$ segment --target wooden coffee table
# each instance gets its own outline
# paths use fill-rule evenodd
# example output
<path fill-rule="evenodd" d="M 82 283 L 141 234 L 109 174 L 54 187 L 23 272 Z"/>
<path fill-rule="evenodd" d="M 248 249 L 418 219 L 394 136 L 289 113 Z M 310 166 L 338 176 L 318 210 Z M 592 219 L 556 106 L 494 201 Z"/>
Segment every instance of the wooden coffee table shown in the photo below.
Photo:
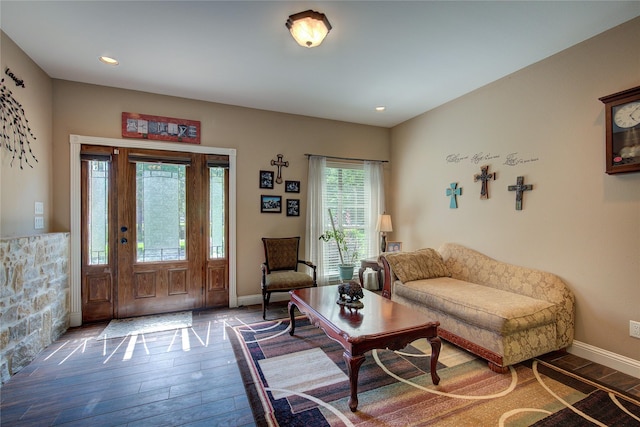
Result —
<path fill-rule="evenodd" d="M 355 412 L 358 406 L 357 389 L 358 376 L 360 367 L 364 361 L 366 352 L 375 349 L 399 350 L 419 338 L 425 338 L 430 342 L 432 349 L 430 369 L 433 383 L 437 385 L 440 379 L 436 372 L 436 366 L 441 346 L 441 342 L 437 335 L 439 323 L 430 319 L 422 313 L 413 309 L 385 298 L 365 289 L 363 298 L 364 308 L 357 310 L 351 310 L 336 303 L 338 296 L 337 285 L 302 289 L 290 291 L 290 301 L 288 305 L 291 321 L 290 336 L 295 334 L 294 306 L 309 318 L 312 324 L 321 328 L 328 337 L 338 342 L 344 349 L 343 357 L 346 363 L 350 382 L 351 395 L 348 403 L 351 411 Z"/>

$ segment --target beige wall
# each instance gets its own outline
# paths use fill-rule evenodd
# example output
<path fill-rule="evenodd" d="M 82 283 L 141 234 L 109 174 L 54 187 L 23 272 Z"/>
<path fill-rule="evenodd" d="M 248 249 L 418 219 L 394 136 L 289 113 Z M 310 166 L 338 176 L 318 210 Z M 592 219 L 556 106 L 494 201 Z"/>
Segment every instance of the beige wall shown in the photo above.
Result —
<path fill-rule="evenodd" d="M 9 37 L 0 31 L 0 67 L 5 86 L 11 92 L 14 99 L 21 104 L 35 139 L 29 137 L 31 148 L 38 162 L 36 162 L 28 156 L 32 168 L 23 163 L 23 169 L 20 169 L 20 163 L 16 156 L 11 167 L 12 154 L 3 146 L 0 151 L 0 237 L 14 237 L 40 234 L 55 230 L 50 223 L 50 216 L 53 210 L 53 201 L 51 197 L 51 178 L 53 169 L 51 153 L 52 147 L 51 137 L 52 133 L 52 81 Z M 44 229 L 38 230 L 34 229 L 34 205 L 36 201 L 44 203 Z M 25 88 L 17 86 L 11 78 L 4 73 L 7 68 L 25 84 Z"/>
<path fill-rule="evenodd" d="M 389 129 L 277 113 L 106 87 L 54 80 L 54 138 L 56 174 L 53 179 L 55 208 L 53 221 L 57 228 L 68 230 L 70 226 L 69 199 L 69 134 L 121 138 L 121 112 L 131 112 L 188 119 L 201 121 L 202 145 L 237 149 L 237 296 L 255 295 L 260 293 L 260 265 L 263 261 L 262 236 L 305 236 L 307 167 L 308 163 L 305 153 L 378 159 L 389 159 Z M 274 190 L 258 189 L 259 170 L 276 170 L 269 163 L 280 153 L 290 165 L 282 170 L 283 180 L 301 180 L 301 194 L 284 193 L 283 184 L 277 184 Z M 301 198 L 301 217 L 288 217 L 284 214 L 260 214 L 260 194 L 283 195 L 283 201 L 287 198 Z M 305 248 L 301 243 L 301 254 Z"/>
<path fill-rule="evenodd" d="M 394 225 L 393 239 L 404 241 L 404 248 L 437 247 L 445 241 L 458 242 L 501 260 L 556 273 L 564 279 L 576 295 L 577 305 L 576 339 L 581 342 L 640 361 L 640 340 L 629 337 L 629 319 L 640 321 L 640 173 L 610 176 L 604 173 L 604 107 L 599 97 L 640 85 L 640 18 L 629 22 L 400 125 L 392 130 L 392 186 L 391 209 Z M 480 200 L 480 184 L 472 181 L 482 164 L 490 164 L 490 172 L 497 172 L 497 180 L 489 184 L 490 200 Z M 523 211 L 515 211 L 515 194 L 506 190 L 508 185 L 515 184 L 517 176 L 525 176 L 525 184 L 533 184 L 533 191 L 525 193 Z M 445 191 L 451 182 L 457 182 L 463 193 L 458 199 L 458 209 L 450 209 Z M 511 153 L 524 162 L 509 166 L 508 157 Z"/>

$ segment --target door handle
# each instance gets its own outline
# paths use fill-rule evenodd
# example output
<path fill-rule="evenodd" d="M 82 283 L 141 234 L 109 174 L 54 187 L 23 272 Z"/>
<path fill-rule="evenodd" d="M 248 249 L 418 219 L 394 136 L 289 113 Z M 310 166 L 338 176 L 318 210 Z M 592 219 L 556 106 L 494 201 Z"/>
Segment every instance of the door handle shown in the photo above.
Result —
<path fill-rule="evenodd" d="M 121 238 L 121 243 L 123 244 L 125 244 L 129 241 L 125 238 Z"/>

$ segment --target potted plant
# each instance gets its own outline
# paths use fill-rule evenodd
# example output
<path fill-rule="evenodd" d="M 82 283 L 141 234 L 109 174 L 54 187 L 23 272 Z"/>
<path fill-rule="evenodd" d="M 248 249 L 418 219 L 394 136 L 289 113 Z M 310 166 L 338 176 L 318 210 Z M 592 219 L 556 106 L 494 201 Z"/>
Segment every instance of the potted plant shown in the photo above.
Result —
<path fill-rule="evenodd" d="M 344 281 L 352 279 L 355 266 L 355 262 L 358 257 L 358 253 L 355 249 L 351 250 L 348 245 L 346 232 L 336 229 L 331 210 L 329 208 L 329 217 L 330 215 L 332 229 L 324 232 L 318 239 L 328 242 L 333 239 L 336 243 L 340 258 L 339 270 L 340 272 L 340 279 Z"/>

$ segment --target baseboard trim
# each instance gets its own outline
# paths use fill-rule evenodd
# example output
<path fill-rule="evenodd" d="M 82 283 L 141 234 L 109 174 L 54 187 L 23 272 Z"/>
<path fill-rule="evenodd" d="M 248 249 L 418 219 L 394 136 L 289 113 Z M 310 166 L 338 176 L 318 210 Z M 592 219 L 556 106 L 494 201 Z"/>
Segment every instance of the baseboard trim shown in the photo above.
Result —
<path fill-rule="evenodd" d="M 80 312 L 71 312 L 69 317 L 70 323 L 69 327 L 77 327 L 82 325 L 82 313 Z"/>
<path fill-rule="evenodd" d="M 237 297 L 237 302 L 238 306 L 261 305 L 262 303 L 262 294 L 253 294 L 255 295 L 241 296 Z M 270 300 L 271 302 L 284 301 L 289 301 L 290 297 L 288 293 L 284 292 L 278 293 L 272 293 Z"/>
<path fill-rule="evenodd" d="M 640 361 L 623 356 L 585 343 L 574 340 L 572 345 L 566 350 L 571 354 L 578 356 L 591 361 L 608 367 L 615 370 L 640 379 Z"/>

